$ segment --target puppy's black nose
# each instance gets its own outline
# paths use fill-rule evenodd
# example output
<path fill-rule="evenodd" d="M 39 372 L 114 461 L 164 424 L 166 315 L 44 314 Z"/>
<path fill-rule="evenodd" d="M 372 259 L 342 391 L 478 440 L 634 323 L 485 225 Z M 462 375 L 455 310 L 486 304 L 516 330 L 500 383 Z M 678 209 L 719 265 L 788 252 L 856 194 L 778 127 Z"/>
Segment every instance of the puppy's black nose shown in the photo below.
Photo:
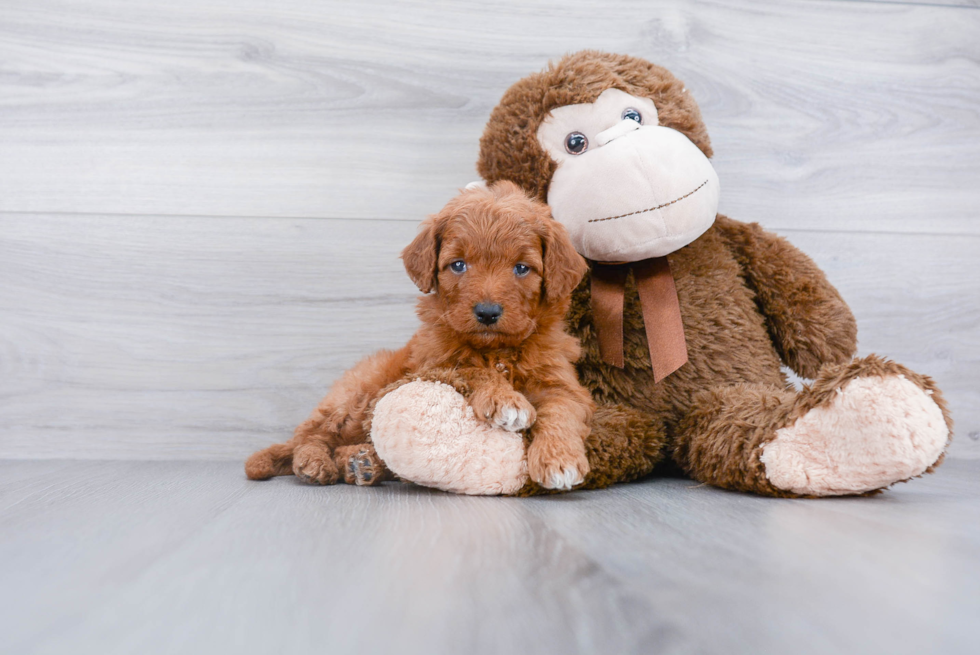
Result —
<path fill-rule="evenodd" d="M 473 311 L 477 319 L 481 324 L 488 325 L 493 325 L 498 321 L 504 309 L 499 304 L 483 303 L 479 303 L 473 307 Z"/>

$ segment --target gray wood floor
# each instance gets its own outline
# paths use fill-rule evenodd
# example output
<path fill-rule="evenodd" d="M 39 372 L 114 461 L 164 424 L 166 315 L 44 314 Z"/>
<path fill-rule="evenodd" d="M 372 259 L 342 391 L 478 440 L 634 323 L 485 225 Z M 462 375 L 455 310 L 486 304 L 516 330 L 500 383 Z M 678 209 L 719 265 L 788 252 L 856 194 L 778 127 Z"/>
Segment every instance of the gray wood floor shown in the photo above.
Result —
<path fill-rule="evenodd" d="M 405 653 L 977 653 L 980 645 L 980 418 L 980 4 L 977 0 L 861 1 L 678 0 L 435 2 L 308 0 L 3 0 L 0 17 L 0 653 Z M 559 55 L 586 47 L 643 56 L 676 71 L 698 99 L 714 143 L 724 213 L 777 230 L 813 256 L 843 293 L 858 317 L 861 352 L 887 355 L 936 378 L 950 401 L 957 430 L 950 458 L 938 474 L 872 498 L 790 502 L 730 494 L 680 480 L 653 480 L 603 491 L 532 500 L 459 498 L 402 484 L 373 489 L 303 487 L 290 478 L 249 484 L 240 463 L 252 449 L 285 438 L 343 369 L 371 350 L 400 345 L 415 328 L 414 291 L 396 257 L 422 219 L 475 177 L 477 142 L 488 114 L 508 85 Z"/>
<path fill-rule="evenodd" d="M 290 477 L 260 483 L 245 480 L 238 462 L 0 462 L 0 652 L 13 654 L 252 653 L 708 653 L 731 654 L 977 653 L 980 649 L 976 620 L 980 603 L 980 461 L 953 460 L 931 476 L 871 498 L 806 501 L 766 499 L 724 492 L 683 480 L 662 479 L 554 498 L 514 499 L 460 497 L 397 483 L 378 488 L 302 486 Z"/>

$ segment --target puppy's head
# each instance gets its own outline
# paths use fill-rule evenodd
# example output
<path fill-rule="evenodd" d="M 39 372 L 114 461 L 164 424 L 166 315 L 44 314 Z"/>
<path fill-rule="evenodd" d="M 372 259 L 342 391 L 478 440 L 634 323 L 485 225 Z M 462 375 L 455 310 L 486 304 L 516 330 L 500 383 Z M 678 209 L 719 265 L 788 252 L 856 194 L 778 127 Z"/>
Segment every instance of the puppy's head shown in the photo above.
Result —
<path fill-rule="evenodd" d="M 552 219 L 548 206 L 530 198 L 513 183 L 501 180 L 489 188 L 476 188 L 465 191 L 448 203 L 441 211 L 424 222 L 417 237 L 402 253 L 406 271 L 423 293 L 437 292 L 423 300 L 420 310 L 423 319 L 441 322 L 459 334 L 464 341 L 476 347 L 496 347 L 516 344 L 525 339 L 547 320 L 560 320 L 567 309 L 570 294 L 585 273 L 586 263 L 575 251 L 563 226 Z"/>

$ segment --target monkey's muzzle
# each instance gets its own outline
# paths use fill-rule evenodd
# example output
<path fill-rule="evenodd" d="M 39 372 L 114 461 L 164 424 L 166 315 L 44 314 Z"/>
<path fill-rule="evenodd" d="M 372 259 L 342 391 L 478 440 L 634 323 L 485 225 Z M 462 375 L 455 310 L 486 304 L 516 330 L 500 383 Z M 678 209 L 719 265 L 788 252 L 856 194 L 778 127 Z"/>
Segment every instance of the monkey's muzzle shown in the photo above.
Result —
<path fill-rule="evenodd" d="M 625 120 L 597 135 L 594 148 L 580 156 L 563 160 L 552 179 L 547 198 L 554 217 L 566 226 L 578 253 L 595 261 L 634 261 L 666 255 L 694 241 L 710 227 L 716 217 L 720 189 L 717 175 L 707 158 L 689 139 L 677 130 L 660 126 L 637 126 L 634 121 Z"/>

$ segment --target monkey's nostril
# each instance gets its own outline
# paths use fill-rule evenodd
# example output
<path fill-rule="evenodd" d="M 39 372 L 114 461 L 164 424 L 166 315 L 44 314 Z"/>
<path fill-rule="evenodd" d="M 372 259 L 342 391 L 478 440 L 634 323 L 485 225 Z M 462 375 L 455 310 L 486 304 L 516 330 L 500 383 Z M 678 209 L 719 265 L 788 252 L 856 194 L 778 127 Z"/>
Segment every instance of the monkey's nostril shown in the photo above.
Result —
<path fill-rule="evenodd" d="M 595 139 L 599 147 L 603 146 L 617 138 L 625 135 L 641 127 L 640 122 L 630 119 L 625 118 L 612 127 L 597 134 Z"/>
<path fill-rule="evenodd" d="M 499 319 L 503 312 L 501 305 L 493 303 L 479 303 L 473 307 L 473 312 L 478 322 L 485 325 L 491 325 L 496 323 Z"/>

